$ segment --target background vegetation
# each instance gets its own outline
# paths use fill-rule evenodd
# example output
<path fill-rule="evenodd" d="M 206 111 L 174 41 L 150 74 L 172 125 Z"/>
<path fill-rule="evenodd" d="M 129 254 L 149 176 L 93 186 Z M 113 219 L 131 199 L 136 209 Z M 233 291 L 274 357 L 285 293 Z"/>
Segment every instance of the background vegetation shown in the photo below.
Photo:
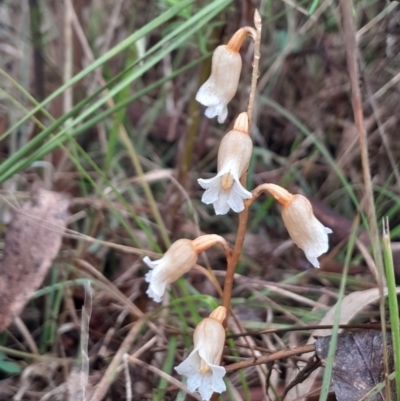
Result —
<path fill-rule="evenodd" d="M 354 222 L 366 203 L 357 133 L 354 122 L 340 7 L 335 0 L 269 0 L 255 1 L 135 0 L 39 0 L 21 1 L 3 0 L 0 4 L 0 165 L 2 233 L 12 217 L 11 212 L 27 199 L 33 183 L 42 182 L 43 187 L 72 196 L 71 216 L 62 249 L 43 285 L 21 315 L 23 328 L 14 325 L 0 335 L 0 400 L 38 400 L 67 399 L 66 387 L 78 379 L 71 377 L 71 367 L 81 364 L 81 329 L 88 335 L 89 389 L 101 382 L 106 400 L 126 399 L 126 387 L 132 387 L 132 400 L 191 400 L 172 378 L 180 379 L 172 370 L 191 347 L 191 332 L 200 319 L 220 303 L 211 273 L 198 266 L 176 284 L 161 308 L 146 297 L 142 256 L 163 253 L 172 241 L 205 233 L 221 234 L 233 244 L 237 225 L 237 215 L 215 216 L 212 208 L 201 203 L 197 177 L 209 177 L 215 172 L 218 143 L 236 116 L 246 108 L 251 73 L 252 49 L 250 40 L 242 49 L 243 67 L 238 93 L 230 104 L 228 121 L 222 126 L 203 117 L 203 107 L 194 100 L 195 93 L 209 73 L 211 51 L 244 25 L 251 25 L 256 6 L 263 19 L 259 84 L 252 131 L 254 154 L 249 170 L 248 189 L 264 182 L 278 183 L 294 193 L 302 193 L 311 199 L 317 218 L 333 230 L 330 253 L 321 259 L 321 270 L 312 269 L 301 251 L 292 244 L 281 221 L 279 209 L 270 198 L 262 197 L 251 207 L 249 229 L 235 281 L 233 297 L 234 319 L 229 323 L 230 333 L 257 332 L 246 340 L 236 337 L 228 339 L 225 364 L 306 344 L 316 324 L 340 322 L 326 315 L 336 303 L 341 289 L 346 307 L 355 311 L 346 323 L 358 324 L 382 322 L 375 292 L 364 292 L 376 288 L 379 272 L 370 253 L 369 227 L 362 217 L 359 230 Z M 400 187 L 398 126 L 400 117 L 399 86 L 400 15 L 396 1 L 359 0 L 354 5 L 361 70 L 360 81 L 377 220 L 380 231 L 384 215 L 389 217 L 394 273 L 400 274 L 399 232 Z M 229 374 L 227 400 L 278 400 L 308 357 L 295 357 Z M 198 262 L 222 282 L 226 265 L 223 252 L 213 248 Z M 322 379 L 320 374 L 308 388 L 297 384 L 286 399 L 304 399 L 307 390 L 319 398 Z M 115 356 L 131 355 L 126 377 Z M 81 326 L 81 309 L 91 312 L 90 325 Z M 357 306 L 346 304 L 347 296 L 358 291 Z M 90 309 L 87 298 L 89 280 L 94 290 Z M 343 269 L 349 270 L 340 288 Z M 279 330 L 271 334 L 260 333 L 265 329 Z"/>

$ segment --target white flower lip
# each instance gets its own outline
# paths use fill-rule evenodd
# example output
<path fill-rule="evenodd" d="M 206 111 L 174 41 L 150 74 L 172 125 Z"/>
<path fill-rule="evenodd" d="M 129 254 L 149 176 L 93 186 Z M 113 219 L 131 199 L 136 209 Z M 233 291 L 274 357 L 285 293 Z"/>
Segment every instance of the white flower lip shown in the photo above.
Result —
<path fill-rule="evenodd" d="M 311 204 L 308 199 L 301 195 L 293 195 L 293 199 L 288 204 L 283 206 L 282 211 L 282 218 L 290 236 L 295 244 L 304 251 L 306 257 L 314 267 L 319 268 L 320 266 L 318 259 L 318 257 L 327 252 L 329 247 L 328 234 L 332 233 L 331 229 L 322 225 L 318 219 L 314 216 Z"/>
<path fill-rule="evenodd" d="M 244 199 L 250 199 L 253 195 L 243 187 L 240 182 L 240 178 L 237 172 L 236 173 L 237 168 L 234 161 L 232 160 L 224 166 L 222 170 L 214 177 L 209 179 L 198 179 L 198 182 L 202 188 L 206 189 L 202 197 L 202 202 L 206 204 L 213 204 L 216 214 L 221 215 L 226 214 L 231 209 L 237 213 L 241 212 L 244 208 Z M 221 185 L 222 177 L 227 173 L 231 174 L 234 182 L 230 189 L 223 189 Z"/>
<path fill-rule="evenodd" d="M 197 390 L 201 394 L 202 400 L 209 401 L 213 392 L 222 393 L 227 389 L 223 379 L 226 373 L 225 368 L 219 365 L 223 350 L 225 339 L 225 331 L 222 325 L 219 321 L 212 318 L 204 318 L 196 328 L 194 334 L 194 349 L 184 361 L 174 369 L 180 374 L 188 377 L 187 384 L 189 391 L 193 392 Z"/>
<path fill-rule="evenodd" d="M 227 106 L 236 93 L 239 81 L 242 64 L 241 57 L 239 53 L 228 49 L 226 45 L 221 45 L 216 48 L 213 54 L 212 61 L 212 69 L 211 74 L 207 81 L 201 86 L 196 95 L 196 100 L 200 103 L 207 107 L 205 114 L 208 118 L 212 118 L 218 116 L 218 122 L 223 123 L 226 119 L 228 113 Z"/>
<path fill-rule="evenodd" d="M 180 239 L 172 244 L 168 250 L 161 259 L 152 262 L 149 257 L 146 256 L 143 260 L 152 270 L 145 275 L 145 281 L 149 283 L 149 287 L 146 293 L 157 302 L 161 302 L 167 285 L 175 281 L 194 266 L 198 257 L 191 240 L 185 239 Z"/>

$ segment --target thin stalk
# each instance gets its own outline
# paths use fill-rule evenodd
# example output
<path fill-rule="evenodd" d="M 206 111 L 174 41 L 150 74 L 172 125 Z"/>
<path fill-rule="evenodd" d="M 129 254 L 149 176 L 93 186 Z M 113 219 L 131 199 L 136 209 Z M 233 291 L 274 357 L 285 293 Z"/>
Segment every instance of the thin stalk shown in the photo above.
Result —
<path fill-rule="evenodd" d="M 233 280 L 238 261 L 242 252 L 243 245 L 247 228 L 249 210 L 249 206 L 245 203 L 245 207 L 243 211 L 239 213 L 239 222 L 238 231 L 234 248 L 231 256 L 228 260 L 227 266 L 227 270 L 225 278 L 222 304 L 227 309 L 227 317 L 224 323 L 226 328 L 229 313 L 233 284 Z M 262 24 L 260 15 L 256 9 L 254 17 L 254 22 L 256 29 L 256 35 L 254 39 L 254 48 L 253 69 L 250 94 L 248 108 L 249 129 L 251 129 L 251 119 L 253 111 L 259 70 L 260 48 Z M 247 179 L 247 174 L 245 173 L 241 178 L 242 185 L 245 187 Z"/>
<path fill-rule="evenodd" d="M 377 281 L 380 297 L 380 315 L 382 326 L 382 330 L 383 344 L 386 344 L 385 315 L 384 284 L 384 271 L 380 244 L 373 193 L 372 183 L 369 160 L 367 135 L 364 123 L 361 94 L 359 83 L 359 75 L 357 58 L 358 50 L 356 40 L 356 30 L 354 25 L 353 10 L 353 0 L 340 0 L 340 5 L 342 12 L 342 20 L 345 39 L 347 66 L 349 75 L 352 94 L 352 103 L 354 118 L 358 136 L 360 149 L 366 200 L 366 210 L 374 259 L 378 270 Z M 390 401 L 390 384 L 388 378 L 389 373 L 387 348 L 385 346 L 383 350 L 386 382 L 386 399 Z"/>
<path fill-rule="evenodd" d="M 383 222 L 383 247 L 385 266 L 387 282 L 390 319 L 392 331 L 392 338 L 394 359 L 396 386 L 396 394 L 400 395 L 400 331 L 399 312 L 396 289 L 396 284 L 393 260 L 390 237 L 389 221 L 387 217 Z"/>

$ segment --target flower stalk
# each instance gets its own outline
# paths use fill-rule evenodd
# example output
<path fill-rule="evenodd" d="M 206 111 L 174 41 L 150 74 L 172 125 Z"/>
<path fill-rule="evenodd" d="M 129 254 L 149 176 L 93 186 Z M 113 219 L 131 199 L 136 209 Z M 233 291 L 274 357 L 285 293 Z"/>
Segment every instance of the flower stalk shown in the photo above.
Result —
<path fill-rule="evenodd" d="M 247 226 L 249 209 L 252 199 L 247 199 L 244 203 L 244 209 L 239 214 L 239 220 L 237 236 L 232 255 L 227 262 L 227 270 L 225 278 L 222 305 L 226 308 L 227 316 L 224 322 L 224 327 L 227 327 L 227 318 L 229 314 L 233 284 L 233 280 L 236 269 L 243 247 Z M 252 37 L 254 41 L 254 47 L 253 68 L 249 101 L 247 112 L 249 129 L 249 135 L 251 132 L 251 124 L 259 72 L 260 49 L 262 28 L 261 17 L 258 11 L 256 9 L 254 17 L 255 30 L 252 30 Z M 245 187 L 247 179 L 247 171 L 240 179 L 242 186 Z"/>

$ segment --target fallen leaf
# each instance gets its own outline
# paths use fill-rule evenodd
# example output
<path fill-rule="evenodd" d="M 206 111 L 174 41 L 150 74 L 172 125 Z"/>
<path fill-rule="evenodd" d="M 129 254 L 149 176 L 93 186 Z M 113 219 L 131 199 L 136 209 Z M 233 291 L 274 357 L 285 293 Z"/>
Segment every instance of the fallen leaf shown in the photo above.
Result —
<path fill-rule="evenodd" d="M 67 211 L 71 199 L 65 195 L 41 189 L 34 191 L 32 202 L 26 202 L 13 218 L 6 232 L 4 248 L 4 256 L 0 268 L 0 302 L 1 306 L 0 313 L 0 332 L 10 325 L 15 316 L 18 316 L 36 289 L 40 286 L 60 248 L 62 236 L 67 223 Z"/>
<path fill-rule="evenodd" d="M 337 345 L 333 367 L 332 378 L 335 394 L 338 401 L 352 401 L 361 399 L 364 396 L 378 384 L 384 381 L 385 373 L 383 360 L 384 350 L 384 346 L 381 332 L 376 330 L 366 330 L 368 331 L 351 332 L 343 333 L 338 336 Z M 319 338 L 315 344 L 317 356 L 324 360 L 327 358 L 331 336 Z M 390 333 L 388 331 L 386 344 L 389 360 L 389 374 L 394 370 L 393 351 Z M 370 398 L 371 401 L 380 401 L 385 399 L 384 391 Z M 397 399 L 395 392 L 394 383 L 390 387 L 392 400 Z"/>
<path fill-rule="evenodd" d="M 341 312 L 339 320 L 340 325 L 349 324 L 358 314 L 367 306 L 379 300 L 379 289 L 377 288 L 367 290 L 354 292 L 347 295 L 342 299 Z M 304 396 L 310 393 L 314 385 L 314 383 L 320 372 L 320 369 L 317 369 L 303 382 L 294 388 L 287 396 L 287 401 L 292 401 L 299 396 Z M 334 322 L 334 318 L 336 311 L 336 306 L 334 304 L 319 323 L 321 325 L 332 325 Z M 307 343 L 308 344 L 315 342 L 315 337 L 326 336 L 331 333 L 331 329 L 318 329 L 313 331 Z M 400 287 L 396 287 L 396 293 L 400 293 Z M 387 296 L 387 287 L 384 290 L 384 295 Z M 311 354 L 306 354 L 302 357 L 311 357 Z M 290 381 L 294 380 L 294 377 L 290 377 Z M 338 332 L 342 331 L 340 328 Z"/>

